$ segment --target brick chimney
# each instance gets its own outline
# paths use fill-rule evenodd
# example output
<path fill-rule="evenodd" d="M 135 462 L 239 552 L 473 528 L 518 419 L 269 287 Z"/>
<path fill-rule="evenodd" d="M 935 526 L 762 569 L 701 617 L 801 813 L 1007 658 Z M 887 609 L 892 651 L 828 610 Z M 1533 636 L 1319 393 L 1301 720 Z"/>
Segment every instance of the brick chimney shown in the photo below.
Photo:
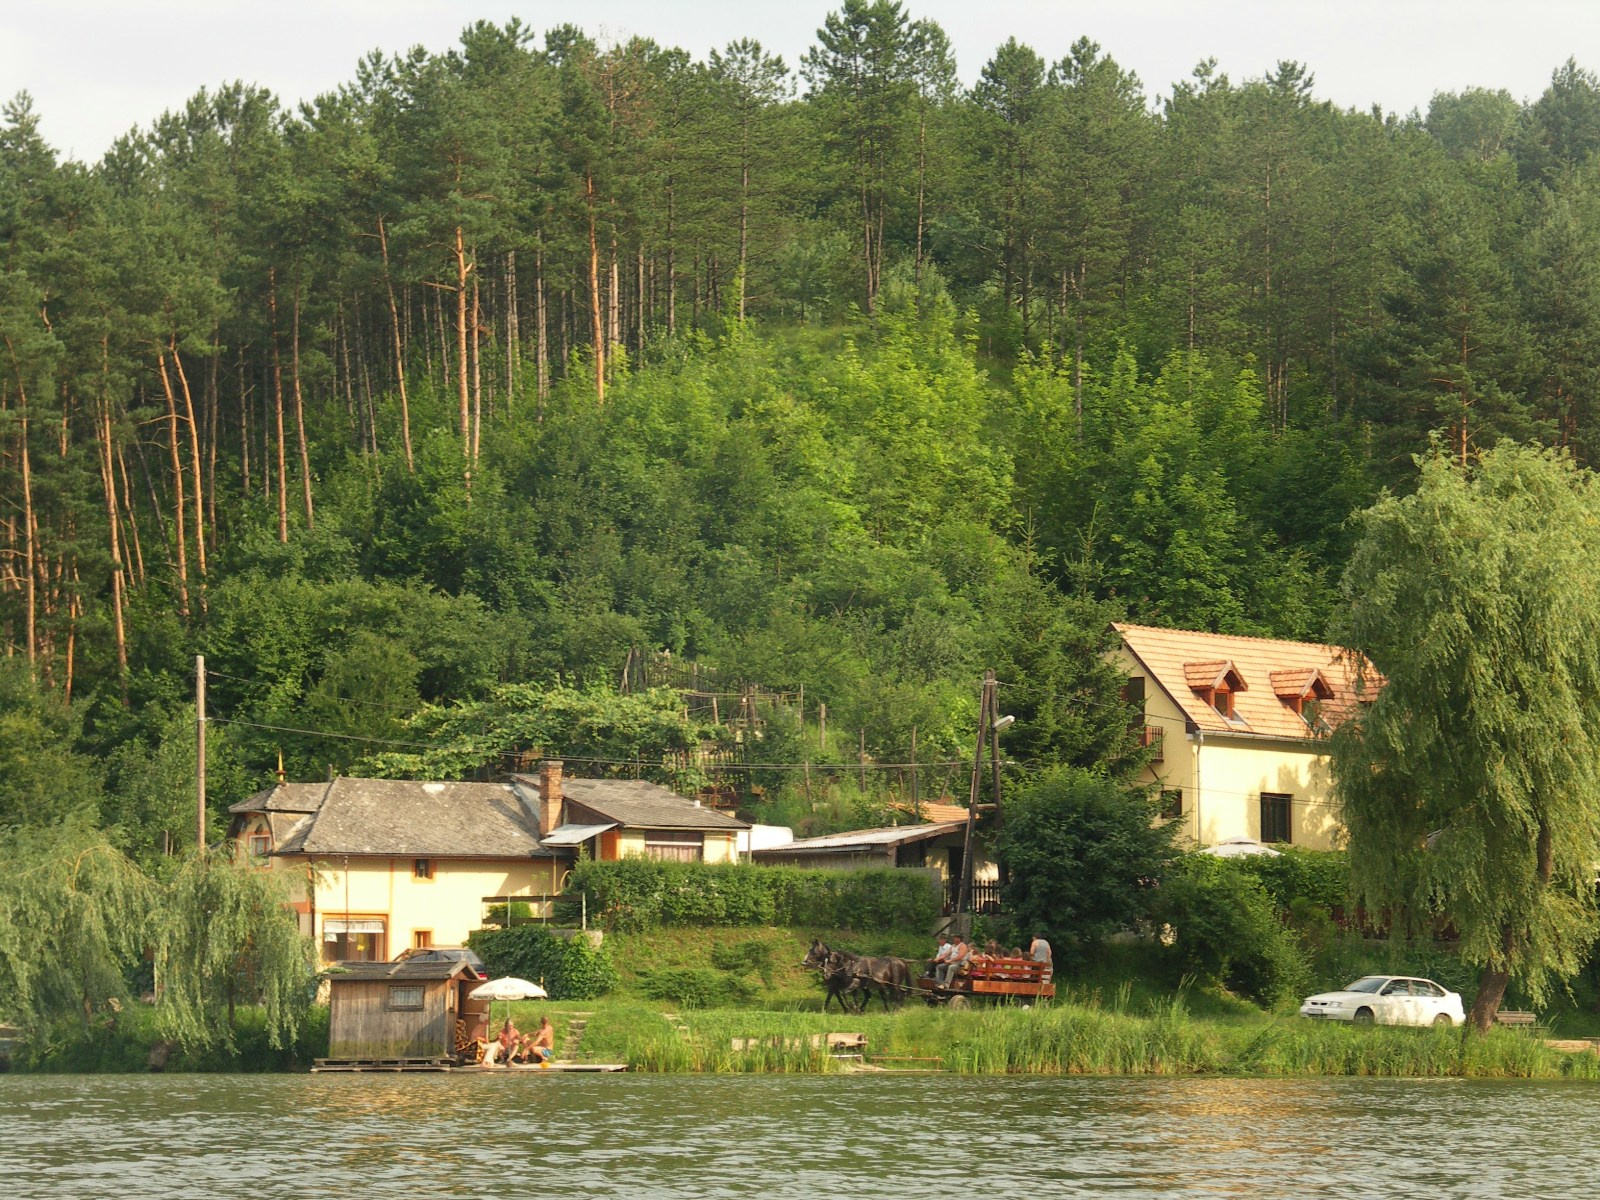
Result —
<path fill-rule="evenodd" d="M 563 765 L 562 760 L 541 760 L 539 768 L 540 794 L 540 836 L 547 835 L 560 825 L 563 805 L 562 779 Z"/>

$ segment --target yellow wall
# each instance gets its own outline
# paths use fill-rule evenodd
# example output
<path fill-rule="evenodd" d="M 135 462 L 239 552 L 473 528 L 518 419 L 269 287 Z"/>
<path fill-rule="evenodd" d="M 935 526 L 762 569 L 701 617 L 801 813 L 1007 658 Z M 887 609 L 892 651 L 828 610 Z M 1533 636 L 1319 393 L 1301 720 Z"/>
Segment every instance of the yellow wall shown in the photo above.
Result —
<path fill-rule="evenodd" d="M 703 861 L 708 863 L 729 862 L 737 861 L 737 837 L 735 832 L 722 833 L 706 832 L 704 836 Z M 624 829 L 619 831 L 617 854 L 619 858 L 634 857 L 643 857 L 647 855 L 645 831 L 636 829 Z"/>
<path fill-rule="evenodd" d="M 566 864 L 553 860 L 432 860 L 434 875 L 430 881 L 414 878 L 414 859 L 350 859 L 346 868 L 344 859 L 319 860 L 314 864 L 317 884 L 315 902 L 316 927 L 312 933 L 321 951 L 326 917 L 383 917 L 386 922 L 386 957 L 391 959 L 413 945 L 417 930 L 429 931 L 432 946 L 462 946 L 469 933 L 483 925 L 486 897 L 554 894 L 559 888 Z M 533 903 L 534 915 L 543 915 L 544 904 Z"/>
<path fill-rule="evenodd" d="M 1264 791 L 1291 795 L 1291 844 L 1312 849 L 1330 849 L 1339 846 L 1343 835 L 1326 756 L 1319 743 L 1234 736 L 1223 733 L 1185 734 L 1185 715 L 1124 647 L 1116 652 L 1125 675 L 1146 678 L 1145 724 L 1164 730 L 1162 761 L 1152 763 L 1144 778 L 1158 781 L 1162 789 L 1183 789 L 1182 837 L 1197 845 L 1213 845 L 1232 837 L 1260 838 L 1260 796 Z"/>

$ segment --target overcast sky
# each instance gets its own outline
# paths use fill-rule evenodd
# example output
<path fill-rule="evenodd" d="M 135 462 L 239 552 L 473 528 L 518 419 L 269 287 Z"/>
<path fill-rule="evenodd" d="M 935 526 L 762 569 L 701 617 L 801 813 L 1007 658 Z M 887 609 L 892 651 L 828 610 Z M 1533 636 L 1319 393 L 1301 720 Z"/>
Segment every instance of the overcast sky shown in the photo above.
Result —
<path fill-rule="evenodd" d="M 313 96 L 352 78 L 355 61 L 374 47 L 391 53 L 419 43 L 436 50 L 454 43 L 462 27 L 478 18 L 501 22 L 514 15 L 539 31 L 569 21 L 608 41 L 639 34 L 703 55 L 737 37 L 754 37 L 795 67 L 833 0 L 272 0 L 0 0 L 0 98 L 31 92 L 47 141 L 72 158 L 97 159 L 116 136 L 180 105 L 201 86 L 237 79 L 269 87 L 288 103 Z M 998 44 L 1013 35 L 1053 62 L 1084 34 L 1141 77 L 1150 96 L 1165 94 L 1203 58 L 1212 57 L 1234 80 L 1259 77 L 1284 58 L 1304 61 L 1315 75 L 1315 95 L 1348 107 L 1424 112 L 1433 93 L 1473 87 L 1503 88 L 1519 99 L 1535 98 L 1568 56 L 1591 69 L 1600 68 L 1600 3 L 1595 0 L 1011 0 L 910 0 L 910 15 L 938 20 L 952 39 L 963 80 L 970 82 Z"/>

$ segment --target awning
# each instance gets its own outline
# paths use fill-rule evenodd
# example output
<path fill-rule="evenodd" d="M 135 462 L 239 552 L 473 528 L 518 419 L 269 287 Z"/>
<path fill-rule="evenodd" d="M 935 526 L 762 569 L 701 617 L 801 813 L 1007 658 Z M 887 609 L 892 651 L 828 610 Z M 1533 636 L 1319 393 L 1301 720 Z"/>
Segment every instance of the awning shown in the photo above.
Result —
<path fill-rule="evenodd" d="M 565 846 L 578 845 L 595 837 L 602 833 L 617 827 L 618 823 L 612 822 L 603 824 L 579 825 L 571 824 L 563 825 L 540 838 L 541 844 L 547 846 Z"/>
<path fill-rule="evenodd" d="M 354 919 L 329 917 L 324 919 L 323 927 L 325 936 L 340 934 L 381 934 L 385 932 L 385 922 L 381 919 Z"/>

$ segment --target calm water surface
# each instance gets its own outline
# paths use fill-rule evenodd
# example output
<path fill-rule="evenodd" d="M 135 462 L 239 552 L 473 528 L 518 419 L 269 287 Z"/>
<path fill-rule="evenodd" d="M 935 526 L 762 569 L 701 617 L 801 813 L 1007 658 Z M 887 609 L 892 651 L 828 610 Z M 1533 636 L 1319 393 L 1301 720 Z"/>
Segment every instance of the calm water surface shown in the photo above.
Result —
<path fill-rule="evenodd" d="M 796 1197 L 1092 1196 L 1297 1197 L 1592 1197 L 1600 1184 L 1600 1088 L 1592 1084 L 1465 1081 L 881 1077 L 481 1076 L 302 1076 L 0 1077 L 0 1197 L 7 1200 L 62 1198 L 395 1196 Z"/>

